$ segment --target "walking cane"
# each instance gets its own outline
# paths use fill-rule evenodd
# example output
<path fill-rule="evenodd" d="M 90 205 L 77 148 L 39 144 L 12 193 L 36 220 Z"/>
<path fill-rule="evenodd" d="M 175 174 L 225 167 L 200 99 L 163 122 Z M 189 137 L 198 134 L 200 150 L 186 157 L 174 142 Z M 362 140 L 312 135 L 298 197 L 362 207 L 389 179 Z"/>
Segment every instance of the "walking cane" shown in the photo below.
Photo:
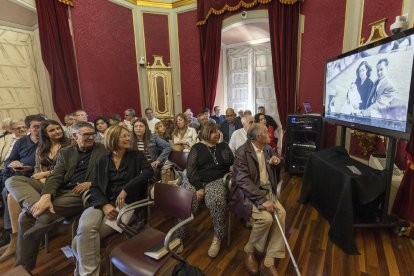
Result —
<path fill-rule="evenodd" d="M 278 217 L 275 210 L 272 215 L 273 219 L 274 220 L 276 221 L 282 235 L 284 242 L 286 246 L 292 262 L 298 276 L 301 276 L 301 274 L 295 259 L 288 243 L 288 241 L 285 235 L 284 230 L 281 225 Z M 258 209 L 261 210 L 266 210 L 264 206 L 260 205 Z M 271 200 L 273 201 L 272 198 Z"/>

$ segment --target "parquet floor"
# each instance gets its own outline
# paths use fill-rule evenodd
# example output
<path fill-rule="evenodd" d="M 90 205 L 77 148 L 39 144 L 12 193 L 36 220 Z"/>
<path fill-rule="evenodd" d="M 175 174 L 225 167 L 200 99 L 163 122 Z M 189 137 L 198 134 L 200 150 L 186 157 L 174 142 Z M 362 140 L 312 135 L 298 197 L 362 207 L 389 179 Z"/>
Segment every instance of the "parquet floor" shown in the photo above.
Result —
<path fill-rule="evenodd" d="M 324 275 L 374 275 L 385 276 L 414 275 L 414 245 L 412 240 L 394 235 L 389 229 L 369 229 L 359 228 L 354 230 L 358 248 L 361 254 L 357 256 L 351 256 L 344 253 L 328 239 L 329 224 L 309 205 L 303 205 L 297 202 L 300 192 L 302 181 L 300 177 L 292 177 L 286 181 L 282 190 L 281 201 L 287 211 L 286 234 L 303 276 Z M 207 210 L 204 206 L 196 215 L 188 230 L 189 236 L 185 243 L 185 249 L 183 254 L 191 264 L 199 267 L 208 275 L 247 275 L 243 262 L 243 247 L 249 235 L 249 229 L 245 228 L 239 221 L 233 218 L 231 228 L 231 244 L 228 248 L 224 243 L 218 258 L 212 259 L 207 256 L 207 251 L 213 234 L 211 220 Z M 60 248 L 70 242 L 70 227 L 61 226 L 59 230 L 62 234 L 50 239 L 50 252 L 46 254 L 43 248 L 39 255 L 37 266 L 33 273 L 37 275 L 73 275 L 74 265 L 70 259 L 66 259 Z M 173 224 L 172 220 L 167 218 L 162 214 L 154 210 L 151 215 L 151 224 L 161 229 L 166 230 Z M 278 271 L 282 275 L 296 275 L 293 267 L 288 257 L 277 262 Z M 170 259 L 159 275 L 169 275 L 175 265 L 175 261 Z M 12 267 L 14 259 L 10 259 L 0 265 L 0 275 Z M 101 266 L 101 274 L 105 275 L 105 265 Z"/>

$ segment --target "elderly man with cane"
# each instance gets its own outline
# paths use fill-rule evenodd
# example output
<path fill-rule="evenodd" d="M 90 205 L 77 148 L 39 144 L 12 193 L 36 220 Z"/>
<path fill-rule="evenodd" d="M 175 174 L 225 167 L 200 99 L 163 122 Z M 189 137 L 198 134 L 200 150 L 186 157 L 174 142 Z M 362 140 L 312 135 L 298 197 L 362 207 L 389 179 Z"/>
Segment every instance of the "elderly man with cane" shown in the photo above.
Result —
<path fill-rule="evenodd" d="M 245 256 L 245 263 L 249 273 L 253 275 L 258 274 L 259 268 L 256 257 L 255 252 L 264 252 L 265 256 L 264 260 L 260 265 L 260 271 L 268 275 L 279 275 L 274 264 L 274 258 L 285 258 L 285 241 L 284 232 L 286 212 L 281 204 L 276 197 L 276 187 L 278 182 L 281 159 L 277 157 L 272 149 L 269 145 L 269 135 L 267 129 L 264 125 L 255 124 L 250 130 L 248 134 L 249 140 L 236 151 L 235 158 L 233 176 L 233 185 L 230 198 L 230 209 L 238 216 L 246 221 L 253 217 L 254 224 L 248 241 L 244 248 Z M 296 264 L 292 257 L 292 261 Z"/>

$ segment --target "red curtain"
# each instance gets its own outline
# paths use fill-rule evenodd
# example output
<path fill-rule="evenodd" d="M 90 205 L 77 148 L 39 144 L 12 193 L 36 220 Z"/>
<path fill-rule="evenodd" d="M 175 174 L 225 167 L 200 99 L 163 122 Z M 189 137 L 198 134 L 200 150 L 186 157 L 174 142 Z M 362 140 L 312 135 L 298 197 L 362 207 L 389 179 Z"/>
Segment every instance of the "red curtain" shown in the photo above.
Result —
<path fill-rule="evenodd" d="M 53 106 L 59 118 L 63 121 L 65 114 L 81 108 L 81 102 L 74 50 L 72 39 L 69 28 L 68 15 L 68 6 L 58 1 L 46 0 L 36 0 L 36 7 L 37 11 L 42 57 L 44 63 L 49 73 L 51 82 Z"/>
<path fill-rule="evenodd" d="M 283 4 L 278 1 L 272 1 L 268 6 L 271 44 L 272 54 L 272 61 L 275 89 L 278 110 L 283 129 L 286 129 L 287 115 L 295 112 L 297 60 L 298 29 L 299 11 L 299 2 L 289 5 Z"/>
<path fill-rule="evenodd" d="M 404 175 L 395 199 L 393 208 L 392 213 L 398 216 L 403 219 L 410 221 L 412 223 L 414 223 L 414 159 L 413 161 L 414 153 L 414 128 L 411 133 L 410 141 L 407 145 L 406 151 L 407 161 L 407 168 Z"/>
<path fill-rule="evenodd" d="M 223 14 L 220 15 L 209 17 L 208 23 L 200 26 L 199 29 L 200 37 L 201 63 L 203 89 L 202 93 L 203 97 L 203 106 L 212 109 L 214 104 L 218 77 L 221 46 L 221 37 Z M 203 0 L 199 0 L 199 2 Z"/>

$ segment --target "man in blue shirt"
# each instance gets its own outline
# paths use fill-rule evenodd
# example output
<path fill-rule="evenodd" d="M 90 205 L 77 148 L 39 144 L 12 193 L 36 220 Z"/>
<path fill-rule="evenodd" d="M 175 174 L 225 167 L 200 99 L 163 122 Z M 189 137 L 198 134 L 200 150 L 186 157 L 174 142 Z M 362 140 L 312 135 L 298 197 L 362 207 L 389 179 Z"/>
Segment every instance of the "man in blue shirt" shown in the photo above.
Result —
<path fill-rule="evenodd" d="M 0 238 L 0 248 L 10 242 L 11 224 L 7 201 L 8 190 L 3 186 L 7 178 L 16 175 L 21 175 L 30 177 L 33 172 L 33 169 L 35 165 L 35 156 L 40 134 L 40 123 L 46 119 L 40 115 L 30 115 L 25 118 L 25 124 L 28 130 L 29 134 L 16 141 L 9 156 L 5 161 L 5 167 L 1 173 L 2 179 L 2 194 L 4 210 L 4 230 L 2 235 Z"/>
<path fill-rule="evenodd" d="M 223 138 L 225 142 L 229 143 L 231 137 L 234 131 L 239 129 L 243 127 L 241 121 L 236 119 L 236 115 L 233 108 L 228 108 L 226 111 L 226 117 L 227 119 L 221 125 L 220 130 L 223 134 Z"/>

